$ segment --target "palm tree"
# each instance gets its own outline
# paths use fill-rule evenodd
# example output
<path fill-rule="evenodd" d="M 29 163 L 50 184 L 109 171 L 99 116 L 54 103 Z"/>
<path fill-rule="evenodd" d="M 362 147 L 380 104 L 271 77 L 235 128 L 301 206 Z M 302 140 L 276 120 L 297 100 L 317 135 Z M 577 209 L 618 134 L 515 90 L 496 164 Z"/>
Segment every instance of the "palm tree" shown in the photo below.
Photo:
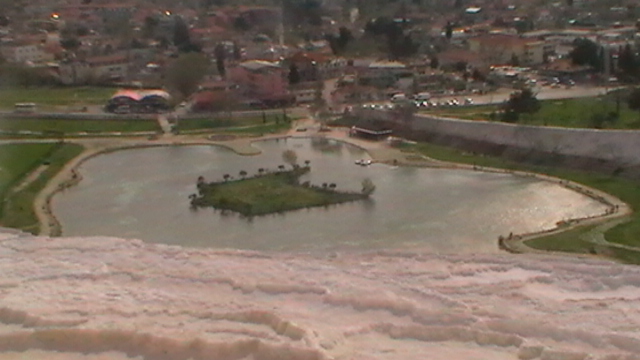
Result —
<path fill-rule="evenodd" d="M 259 174 L 262 175 L 263 175 L 263 174 L 265 170 L 264 168 L 259 168 L 258 171 Z"/>
<path fill-rule="evenodd" d="M 304 162 L 306 167 L 309 167 L 310 163 L 310 160 L 305 160 Z"/>
<path fill-rule="evenodd" d="M 229 174 L 224 174 L 223 177 L 225 182 L 229 180 L 230 176 Z"/>
<path fill-rule="evenodd" d="M 205 182 L 205 178 L 203 176 L 199 176 L 197 179 L 197 189 L 200 190 L 206 184 Z"/>
<path fill-rule="evenodd" d="M 295 167 L 295 166 L 297 162 L 297 155 L 295 151 L 288 149 L 289 150 L 285 150 L 282 154 L 282 157 L 285 162 L 293 167 Z"/>
<path fill-rule="evenodd" d="M 245 170 L 241 170 L 239 173 L 240 176 L 244 179 L 246 177 L 247 173 Z"/>

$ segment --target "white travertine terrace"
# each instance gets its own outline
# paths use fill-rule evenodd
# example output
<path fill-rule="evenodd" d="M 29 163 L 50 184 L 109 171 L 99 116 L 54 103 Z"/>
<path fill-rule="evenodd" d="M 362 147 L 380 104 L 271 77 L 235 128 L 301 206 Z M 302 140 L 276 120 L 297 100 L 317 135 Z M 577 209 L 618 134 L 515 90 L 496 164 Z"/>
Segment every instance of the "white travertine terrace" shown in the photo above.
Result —
<path fill-rule="evenodd" d="M 640 268 L 592 259 L 526 255 L 446 255 L 390 252 L 330 254 L 326 256 L 185 248 L 112 238 L 50 238 L 0 234 L 0 359 L 141 359 L 150 360 L 199 359 L 310 360 L 333 359 L 428 359 L 432 360 L 581 359 L 640 359 Z"/>

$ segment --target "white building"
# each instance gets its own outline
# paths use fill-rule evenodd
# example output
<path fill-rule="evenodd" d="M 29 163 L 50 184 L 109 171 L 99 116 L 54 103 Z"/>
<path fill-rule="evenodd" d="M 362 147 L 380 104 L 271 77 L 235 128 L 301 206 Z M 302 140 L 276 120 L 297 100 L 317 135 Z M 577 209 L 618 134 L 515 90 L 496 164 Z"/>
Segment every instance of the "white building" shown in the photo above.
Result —
<path fill-rule="evenodd" d="M 2 55 L 7 61 L 21 64 L 28 63 L 41 63 L 53 60 L 53 55 L 49 53 L 45 52 L 43 45 L 39 43 L 24 43 L 22 44 L 15 44 L 4 46 L 2 48 Z"/>
<path fill-rule="evenodd" d="M 59 68 L 60 80 L 62 83 L 67 85 L 76 84 L 101 83 L 119 81 L 125 79 L 127 75 L 129 64 L 127 57 L 123 55 L 111 55 L 107 56 L 92 57 L 81 61 L 77 60 L 64 63 L 61 63 Z"/>

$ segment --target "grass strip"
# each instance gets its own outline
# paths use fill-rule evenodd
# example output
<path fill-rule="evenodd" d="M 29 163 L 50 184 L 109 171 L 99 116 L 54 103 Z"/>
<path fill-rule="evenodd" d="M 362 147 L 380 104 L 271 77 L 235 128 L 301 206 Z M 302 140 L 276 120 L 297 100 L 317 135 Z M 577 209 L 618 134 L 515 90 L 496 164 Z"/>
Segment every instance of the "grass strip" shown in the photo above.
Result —
<path fill-rule="evenodd" d="M 517 124 L 525 125 L 550 126 L 574 128 L 640 129 L 640 112 L 629 109 L 625 91 L 621 91 L 603 96 L 582 98 L 547 100 L 540 101 L 541 107 L 539 111 L 533 114 L 522 114 Z M 499 111 L 500 105 L 478 105 L 480 106 L 437 108 L 426 111 L 427 114 L 471 120 L 491 120 L 491 113 Z M 618 113 L 617 117 L 609 115 Z"/>
<path fill-rule="evenodd" d="M 23 173 L 19 174 L 17 170 L 13 175 L 14 180 L 10 183 L 14 186 L 24 179 L 25 175 L 41 166 L 45 166 L 36 178 L 17 192 L 7 190 L 2 198 L 2 211 L 0 215 L 0 222 L 2 226 L 19 229 L 35 234 L 39 234 L 39 223 L 33 208 L 34 199 L 46 185 L 62 168 L 66 163 L 81 153 L 83 149 L 82 145 L 62 143 L 54 144 L 28 144 L 6 145 L 13 156 L 1 156 L 0 164 L 9 164 L 9 168 L 18 169 L 13 163 L 23 161 L 32 165 L 22 167 Z"/>
<path fill-rule="evenodd" d="M 84 86 L 82 87 L 22 87 L 0 88 L 0 108 L 5 109 L 13 109 L 16 103 L 36 103 L 38 107 L 73 106 L 100 105 L 106 104 L 113 94 L 116 92 L 117 88 Z"/>
<path fill-rule="evenodd" d="M 191 119 L 188 118 L 179 120 L 177 127 L 178 131 L 205 130 L 210 129 L 233 128 L 238 128 L 254 126 L 263 126 L 276 125 L 276 127 L 283 126 L 287 126 L 297 118 L 288 115 L 286 121 L 283 114 L 271 114 L 263 116 L 248 116 L 226 117 L 197 118 Z"/>
<path fill-rule="evenodd" d="M 158 124 L 155 120 L 134 120 L 130 119 L 116 120 L 86 120 L 56 119 L 8 118 L 0 119 L 0 131 L 11 132 L 26 135 L 30 132 L 34 135 L 47 134 L 54 136 L 61 134 L 74 134 L 85 133 L 90 134 L 110 132 L 156 132 L 161 130 Z"/>

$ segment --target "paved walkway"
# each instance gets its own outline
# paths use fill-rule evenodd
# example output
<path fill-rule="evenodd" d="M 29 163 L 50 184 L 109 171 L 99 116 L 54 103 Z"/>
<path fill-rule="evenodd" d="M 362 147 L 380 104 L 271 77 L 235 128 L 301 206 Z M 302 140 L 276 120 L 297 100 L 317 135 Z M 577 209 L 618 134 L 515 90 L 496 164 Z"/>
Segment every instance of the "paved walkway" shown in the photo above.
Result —
<path fill-rule="evenodd" d="M 164 114 L 159 114 L 157 117 L 157 121 L 164 134 L 170 134 L 172 129 L 172 127 L 168 120 L 167 116 Z"/>

